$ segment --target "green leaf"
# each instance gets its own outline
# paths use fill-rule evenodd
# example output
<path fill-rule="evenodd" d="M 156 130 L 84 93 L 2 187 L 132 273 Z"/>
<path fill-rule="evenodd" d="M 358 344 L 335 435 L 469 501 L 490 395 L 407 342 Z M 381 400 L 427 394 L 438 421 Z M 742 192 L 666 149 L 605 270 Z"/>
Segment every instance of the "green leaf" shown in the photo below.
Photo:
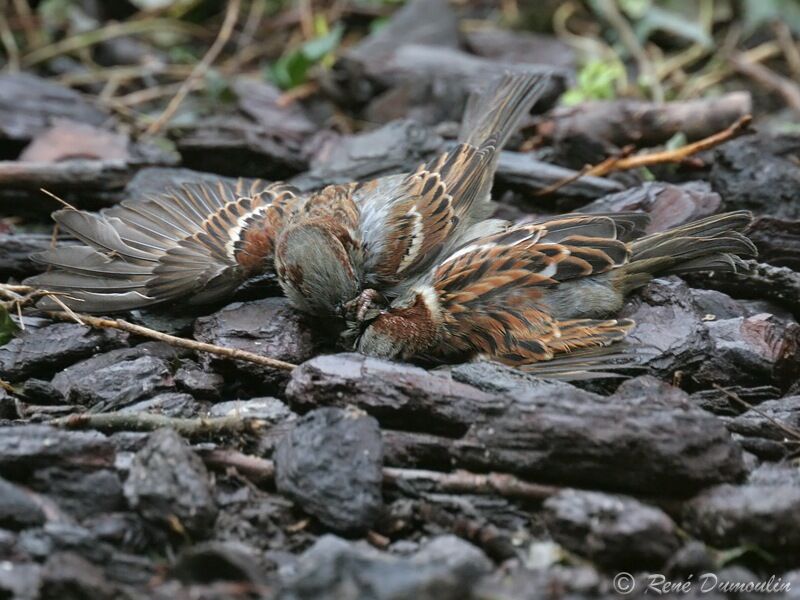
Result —
<path fill-rule="evenodd" d="M 776 21 L 783 21 L 796 34 L 800 34 L 800 4 L 795 0 L 742 0 L 743 20 L 745 31 L 750 34 L 763 25 Z"/>
<path fill-rule="evenodd" d="M 636 23 L 635 32 L 640 40 L 647 40 L 654 31 L 665 31 L 683 39 L 699 44 L 705 48 L 711 47 L 714 41 L 696 17 L 692 19 L 677 13 L 654 6 Z"/>
<path fill-rule="evenodd" d="M 283 89 L 289 89 L 297 86 L 305 82 L 310 68 L 321 62 L 337 48 L 341 40 L 344 28 L 338 24 L 333 30 L 326 34 L 308 41 L 284 55 L 268 68 L 268 77 L 277 85 Z"/>
<path fill-rule="evenodd" d="M 589 100 L 603 100 L 616 98 L 618 84 L 624 80 L 625 74 L 624 65 L 617 60 L 606 61 L 600 60 L 591 60 L 585 64 L 577 74 L 577 84 L 562 96 L 561 102 L 566 105 L 572 105 Z"/>
<path fill-rule="evenodd" d="M 0 347 L 12 339 L 18 330 L 18 326 L 16 324 L 11 318 L 5 306 L 0 304 Z"/>

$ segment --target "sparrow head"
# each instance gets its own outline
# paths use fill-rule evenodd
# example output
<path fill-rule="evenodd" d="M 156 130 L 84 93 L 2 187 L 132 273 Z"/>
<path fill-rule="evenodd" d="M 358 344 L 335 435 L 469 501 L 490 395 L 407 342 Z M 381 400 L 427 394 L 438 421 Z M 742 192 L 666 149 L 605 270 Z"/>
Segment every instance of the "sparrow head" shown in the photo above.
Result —
<path fill-rule="evenodd" d="M 379 358 L 407 360 L 422 355 L 435 346 L 440 334 L 439 329 L 442 323 L 441 312 L 436 301 L 423 291 L 416 291 L 407 302 L 396 303 L 389 309 L 380 312 L 364 329 L 357 343 L 358 352 Z"/>
<path fill-rule="evenodd" d="M 279 238 L 275 256 L 275 264 L 279 282 L 287 297 L 298 310 L 312 315 L 342 317 L 344 311 L 343 300 L 357 296 L 359 288 L 358 278 L 353 262 L 355 245 L 347 229 L 330 219 L 313 219 L 303 221 L 287 228 Z"/>

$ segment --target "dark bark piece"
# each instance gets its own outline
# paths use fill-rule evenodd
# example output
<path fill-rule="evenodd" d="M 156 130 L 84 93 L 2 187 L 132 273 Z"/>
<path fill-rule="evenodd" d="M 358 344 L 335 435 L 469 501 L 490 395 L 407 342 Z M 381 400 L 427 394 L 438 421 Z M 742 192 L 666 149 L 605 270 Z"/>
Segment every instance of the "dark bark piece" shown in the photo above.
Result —
<path fill-rule="evenodd" d="M 52 247 L 53 239 L 52 234 L 38 233 L 18 233 L 0 233 L 0 278 L 7 278 L 14 277 L 20 279 L 43 271 L 47 266 L 35 262 L 30 259 L 31 253 L 44 251 Z M 58 240 L 59 247 L 75 244 L 65 240 Z"/>
<path fill-rule="evenodd" d="M 45 522 L 45 515 L 41 508 L 27 492 L 12 483 L 0 478 L 0 528 L 16 531 L 41 525 Z"/>
<path fill-rule="evenodd" d="M 464 32 L 465 41 L 470 51 L 479 56 L 492 59 L 518 63 L 527 63 L 552 66 L 561 69 L 573 70 L 576 65 L 576 53 L 573 47 L 554 36 L 513 30 L 483 28 Z"/>
<path fill-rule="evenodd" d="M 217 581 L 245 582 L 251 585 L 257 586 L 266 584 L 266 579 L 259 564 L 257 551 L 241 543 L 211 541 L 198 544 L 184 549 L 170 570 L 170 576 L 186 583 L 209 583 Z"/>
<path fill-rule="evenodd" d="M 188 393 L 199 400 L 217 400 L 220 398 L 224 384 L 224 378 L 220 375 L 202 368 L 199 364 L 187 359 L 184 359 L 174 375 L 175 382 L 179 389 Z"/>
<path fill-rule="evenodd" d="M 364 103 L 377 93 L 374 84 L 364 77 L 364 73 L 371 70 L 375 64 L 385 61 L 403 44 L 421 44 L 433 46 L 438 45 L 450 48 L 458 48 L 459 44 L 458 20 L 454 12 L 445 0 L 416 0 L 408 3 L 394 13 L 386 25 L 345 51 L 334 66 L 329 80 L 325 80 L 328 91 L 347 102 Z"/>
<path fill-rule="evenodd" d="M 536 481 L 637 493 L 652 493 L 652 489 L 661 489 L 665 495 L 686 495 L 716 481 L 733 481 L 745 474 L 741 450 L 718 420 L 702 410 L 689 408 L 683 399 L 676 401 L 660 394 L 645 395 L 630 399 L 603 399 L 590 402 L 592 395 L 584 393 L 570 397 L 566 394 L 526 399 L 523 403 L 513 405 L 502 415 L 475 424 L 465 436 L 444 449 L 458 466 L 477 471 L 495 470 L 511 472 Z"/>
<path fill-rule="evenodd" d="M 292 308 L 285 298 L 268 298 L 262 300 L 234 303 L 209 316 L 198 318 L 195 323 L 194 337 L 201 341 L 227 347 L 245 350 L 276 359 L 298 364 L 314 355 L 318 344 L 311 327 L 305 318 Z M 222 360 L 206 355 L 201 360 L 206 367 L 218 368 L 254 378 L 259 382 L 259 390 L 270 391 L 283 384 L 289 376 L 286 372 L 251 363 Z"/>
<path fill-rule="evenodd" d="M 9 561 L 6 568 L 0 570 L 0 591 L 7 597 L 22 600 L 35 600 L 41 597 L 40 592 L 42 565 L 36 563 L 20 562 L 11 562 Z"/>
<path fill-rule="evenodd" d="M 659 569 L 680 546 L 680 540 L 675 522 L 660 509 L 644 504 L 633 498 L 623 496 L 567 489 L 544 501 L 544 519 L 551 534 L 557 542 L 569 550 L 587 558 L 607 569 Z"/>
<path fill-rule="evenodd" d="M 750 388 L 739 386 L 725 386 L 725 390 L 712 389 L 695 392 L 690 395 L 690 401 L 703 409 L 718 415 L 736 415 L 746 411 L 746 406 L 732 398 L 731 394 L 752 405 L 758 404 L 767 400 L 775 399 L 781 396 L 781 390 L 773 386 L 761 386 Z"/>
<path fill-rule="evenodd" d="M 134 177 L 126 185 L 124 193 L 126 199 L 133 200 L 141 200 L 150 195 L 160 194 L 171 189 L 178 189 L 186 183 L 208 183 L 213 184 L 219 181 L 226 181 L 230 183 L 235 183 L 236 177 L 230 178 L 210 173 L 184 168 L 158 167 L 147 167 L 138 171 Z"/>
<path fill-rule="evenodd" d="M 153 413 L 169 417 L 186 418 L 191 418 L 199 416 L 204 410 L 204 406 L 197 402 L 193 396 L 185 393 L 180 393 L 169 392 L 165 393 L 161 393 L 151 398 L 137 402 L 119 409 L 119 412 L 140 413 Z"/>
<path fill-rule="evenodd" d="M 740 449 L 718 419 L 688 404 L 684 393 L 667 394 L 660 388 L 627 393 L 610 399 L 564 384 L 545 384 L 524 389 L 521 383 L 496 381 L 510 391 L 507 395 L 491 394 L 452 379 L 445 373 L 429 373 L 420 368 L 360 356 L 343 354 L 317 357 L 295 369 L 286 390 L 287 399 L 299 409 L 328 405 L 344 406 L 351 403 L 375 416 L 383 426 L 418 432 L 384 431 L 387 465 L 451 470 L 453 466 L 482 472 L 493 471 L 513 473 L 535 481 L 651 494 L 654 485 L 672 495 L 685 495 L 714 482 L 734 480 L 745 473 Z M 479 377 L 462 378 L 478 385 Z M 450 438 L 420 432 L 442 433 Z"/>
<path fill-rule="evenodd" d="M 326 596 L 344 600 L 387 600 L 401 598 L 414 598 L 418 600 L 459 600 L 469 597 L 474 584 L 491 569 L 491 564 L 484 554 L 471 544 L 453 536 L 436 537 L 411 558 L 398 558 L 355 543 L 349 543 L 330 534 L 322 537 L 299 557 L 294 574 L 285 577 L 277 596 L 278 600 L 310 600 Z"/>
<path fill-rule="evenodd" d="M 491 598 L 495 600 L 506 600 L 533 599 L 544 597 L 554 589 L 556 593 L 572 600 L 590 600 L 608 594 L 609 582 L 600 575 L 594 567 L 583 564 L 574 566 L 570 565 L 553 564 L 538 568 L 528 568 L 521 566 L 510 571 L 497 571 L 490 576 L 483 579 L 478 585 L 475 592 L 479 598 Z M 541 597 L 538 590 L 543 591 Z"/>
<path fill-rule="evenodd" d="M 77 467 L 90 469 L 97 468 L 107 468 L 113 466 L 115 452 L 108 439 L 103 435 L 94 431 L 66 431 L 43 425 L 26 425 L 15 427 L 0 428 L 0 474 L 14 478 L 21 475 L 29 476 L 35 469 L 53 466 Z"/>
<path fill-rule="evenodd" d="M 740 442 L 746 450 L 766 460 L 780 460 L 795 453 L 800 446 L 800 396 L 789 396 L 783 398 L 766 401 L 728 420 L 727 425 L 729 430 L 740 437 Z"/>
<path fill-rule="evenodd" d="M 19 73 L 0 75 L 0 138 L 20 142 L 27 142 L 49 126 L 54 118 L 64 118 L 93 125 L 100 125 L 108 119 L 108 115 L 97 108 L 76 91 L 30 74 Z"/>
<path fill-rule="evenodd" d="M 311 412 L 297 421 L 294 426 L 279 442 L 274 457 L 277 489 L 294 500 L 307 512 L 315 516 L 330 529 L 342 533 L 364 533 L 375 523 L 383 504 L 381 493 L 383 448 L 378 422 L 360 411 L 324 408 Z"/>
<path fill-rule="evenodd" d="M 674 102 L 660 104 L 633 100 L 591 101 L 572 107 L 557 108 L 542 117 L 537 127 L 538 133 L 545 138 L 556 142 L 573 137 L 590 137 L 616 147 L 634 144 L 640 147 L 647 147 L 663 144 L 680 131 L 691 141 L 709 136 L 726 128 L 743 116 L 751 112 L 751 98 L 749 92 L 733 92 L 717 98 Z"/>
<path fill-rule="evenodd" d="M 701 315 L 695 306 L 688 286 L 676 276 L 653 281 L 638 294 L 630 299 L 621 313 L 622 316 L 634 319 L 636 327 L 629 337 L 629 342 L 641 348 L 643 353 L 651 354 L 645 361 L 650 370 L 664 377 L 672 377 L 676 371 L 693 372 L 708 358 L 710 347 L 709 336 Z"/>
<path fill-rule="evenodd" d="M 800 155 L 800 135 L 780 135 L 760 134 L 731 141 L 716 149 L 710 176 L 712 187 L 722 196 L 726 210 L 743 209 L 753 210 L 758 216 L 763 214 L 782 219 L 800 219 L 800 207 L 796 200 L 800 195 L 800 169 L 796 166 Z"/>
<path fill-rule="evenodd" d="M 766 216 L 758 216 L 748 230 L 748 236 L 756 244 L 759 254 L 759 260 L 773 265 L 790 268 L 796 271 L 800 271 L 800 220 L 790 220 L 778 219 Z"/>
<path fill-rule="evenodd" d="M 301 141 L 318 129 L 318 125 L 311 120 L 300 103 L 281 104 L 279 101 L 283 92 L 273 85 L 259 79 L 240 77 L 233 82 L 233 89 L 237 96 L 236 102 L 239 110 L 257 123 L 260 127 L 274 135 L 291 140 Z"/>
<path fill-rule="evenodd" d="M 304 190 L 317 189 L 329 184 L 343 183 L 369 179 L 388 174 L 410 172 L 443 148 L 443 140 L 430 129 L 410 120 L 400 120 L 367 132 L 347 136 L 332 134 L 318 140 L 310 164 L 310 171 L 293 179 L 292 183 Z"/>
<path fill-rule="evenodd" d="M 159 342 L 148 342 L 132 348 L 120 349 L 103 354 L 99 354 L 66 368 L 55 376 L 52 381 L 53 387 L 65 397 L 68 402 L 85 405 L 96 411 L 113 411 L 160 392 L 174 391 L 175 387 L 170 362 L 178 358 L 174 348 Z"/>
<path fill-rule="evenodd" d="M 723 485 L 712 488 L 696 497 L 685 506 L 684 523 L 690 532 L 708 543 L 718 547 L 729 547 L 752 544 L 770 552 L 779 552 L 785 559 L 792 555 L 795 563 L 800 544 L 800 531 L 797 527 L 797 516 L 800 512 L 800 478 L 797 469 L 786 466 L 766 464 L 754 471 L 746 483 L 741 485 Z"/>
<path fill-rule="evenodd" d="M 42 187 L 78 208 L 92 210 L 113 205 L 121 199 L 121 190 L 133 175 L 135 169 L 125 162 L 118 160 L 86 160 L 79 159 L 56 163 L 28 163 L 13 161 L 0 161 L 0 213 L 41 218 L 62 207 L 57 201 L 41 192 Z"/>
<path fill-rule="evenodd" d="M 785 389 L 800 376 L 800 327 L 795 323 L 787 324 L 769 314 L 761 314 L 752 316 L 705 322 L 711 346 L 708 356 L 692 375 L 693 380 L 702 386 L 709 387 L 715 384 L 753 386 L 761 384 L 769 384 Z"/>
<path fill-rule="evenodd" d="M 730 294 L 738 298 L 755 298 L 761 300 L 768 300 L 791 311 L 796 317 L 800 316 L 800 273 L 788 268 L 775 266 L 753 260 L 746 261 L 748 270 L 740 273 L 718 272 L 693 275 L 686 279 L 696 286 L 716 289 Z"/>
<path fill-rule="evenodd" d="M 57 163 L 10 161 L 0 161 L 0 190 L 25 190 L 39 192 L 38 196 L 43 197 L 39 189 L 44 188 L 56 194 L 67 191 L 77 192 L 96 191 L 114 191 L 123 188 L 134 174 L 126 161 L 117 159 L 100 160 L 84 159 L 75 159 Z M 56 205 L 54 200 L 49 200 L 47 205 L 52 210 L 61 207 Z"/>
<path fill-rule="evenodd" d="M 100 469 L 86 473 L 74 468 L 51 467 L 37 470 L 30 482 L 31 488 L 53 500 L 66 513 L 80 520 L 99 514 L 121 510 L 125 507 L 121 481 L 117 472 L 110 469 Z"/>
<path fill-rule="evenodd" d="M 693 182 L 677 185 L 660 182 L 648 182 L 639 186 L 602 197 L 587 205 L 580 207 L 576 212 L 587 213 L 595 213 L 636 211 L 647 212 L 650 216 L 650 221 L 646 228 L 647 233 L 660 232 L 719 212 L 721 197 L 710 189 L 709 183 L 701 182 Z"/>
<path fill-rule="evenodd" d="M 43 567 L 42 573 L 41 590 L 42 598 L 57 598 L 70 599 L 91 598 L 99 600 L 112 600 L 117 597 L 118 591 L 106 579 L 101 569 L 86 560 L 77 554 L 70 552 L 62 552 L 50 556 Z"/>
<path fill-rule="evenodd" d="M 269 179 L 286 179 L 305 169 L 307 164 L 301 153 L 301 146 L 299 142 L 280 137 L 251 119 L 236 115 L 221 114 L 206 118 L 195 125 L 173 129 L 170 133 L 181 155 L 183 164 L 190 168 L 233 176 L 259 177 Z"/>
<path fill-rule="evenodd" d="M 260 419 L 274 423 L 282 423 L 296 418 L 296 414 L 284 403 L 279 399 L 271 397 L 255 398 L 247 400 L 236 400 L 217 403 L 210 408 L 209 415 L 213 417 L 219 417 L 239 415 L 243 418 L 253 418 Z"/>
<path fill-rule="evenodd" d="M 127 162 L 132 159 L 129 149 L 130 140 L 127 134 L 113 132 L 86 124 L 62 119 L 54 120 L 52 126 L 38 133 L 20 155 L 19 160 L 25 162 L 43 162 L 52 163 L 77 159 L 110 160 L 121 160 Z"/>
<path fill-rule="evenodd" d="M 461 435 L 480 415 L 498 413 L 509 404 L 509 400 L 482 392 L 476 388 L 449 380 L 446 376 L 433 374 L 414 366 L 375 359 L 358 354 L 320 355 L 304 363 L 293 371 L 286 389 L 286 398 L 295 409 L 305 411 L 322 406 L 356 406 L 378 418 L 386 426 Z"/>
<path fill-rule="evenodd" d="M 178 434 L 169 429 L 160 429 L 150 435 L 146 444 L 135 456 L 123 491 L 131 506 L 145 518 L 166 528 L 175 527 L 169 523 L 173 519 L 191 535 L 201 535 L 208 531 L 218 513 L 214 501 L 212 484 L 203 461 L 195 454 Z"/>
<path fill-rule="evenodd" d="M 576 171 L 534 159 L 532 155 L 515 152 L 503 151 L 500 155 L 497 168 L 496 179 L 500 189 L 511 189 L 524 194 L 532 194 L 576 175 Z M 558 205 L 574 208 L 577 200 L 588 201 L 607 194 L 623 190 L 624 186 L 614 180 L 590 176 L 585 176 L 566 184 L 558 190 L 558 196 L 562 199 Z M 546 202 L 542 199 L 536 202 Z"/>

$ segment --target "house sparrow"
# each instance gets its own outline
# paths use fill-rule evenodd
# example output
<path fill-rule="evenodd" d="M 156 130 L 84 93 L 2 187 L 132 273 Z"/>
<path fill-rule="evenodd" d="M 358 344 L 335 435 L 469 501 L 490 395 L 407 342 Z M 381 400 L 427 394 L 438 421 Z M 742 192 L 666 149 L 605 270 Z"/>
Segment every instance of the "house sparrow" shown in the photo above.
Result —
<path fill-rule="evenodd" d="M 408 174 L 392 175 L 363 183 L 331 186 L 311 197 L 300 207 L 278 239 L 275 264 L 279 280 L 287 296 L 298 309 L 313 314 L 346 318 L 356 313 L 362 316 L 369 306 L 400 283 L 426 270 L 444 252 L 463 241 L 471 228 L 488 217 L 491 211 L 490 194 L 499 152 L 542 92 L 547 77 L 529 73 L 505 74 L 483 92 L 471 97 L 465 112 L 458 145 Z"/>
<path fill-rule="evenodd" d="M 71 209 L 58 210 L 52 216 L 59 225 L 87 245 L 61 247 L 32 255 L 33 260 L 52 266 L 54 270 L 26 279 L 26 283 L 54 291 L 64 291 L 63 302 L 77 310 L 102 313 L 129 310 L 178 299 L 198 304 L 211 302 L 227 297 L 247 278 L 272 268 L 276 236 L 299 202 L 299 193 L 289 185 L 257 182 L 247 185 L 241 181 L 234 185 L 220 182 L 216 184 L 193 183 L 146 200 L 128 201 L 98 214 Z M 55 306 L 52 300 L 45 298 L 43 304 Z"/>
<path fill-rule="evenodd" d="M 569 215 L 529 225 L 516 226 L 499 233 L 471 241 L 437 263 L 372 320 L 365 321 L 355 347 L 364 354 L 393 359 L 457 362 L 484 356 L 514 366 L 527 365 L 583 349 L 605 347 L 624 338 L 634 326 L 632 319 L 610 319 L 622 306 L 625 295 L 647 283 L 656 274 L 677 274 L 703 270 L 734 270 L 743 263 L 739 257 L 756 255 L 755 245 L 740 233 L 751 221 L 750 213 L 742 211 L 713 216 L 661 233 L 641 237 L 641 214 Z"/>

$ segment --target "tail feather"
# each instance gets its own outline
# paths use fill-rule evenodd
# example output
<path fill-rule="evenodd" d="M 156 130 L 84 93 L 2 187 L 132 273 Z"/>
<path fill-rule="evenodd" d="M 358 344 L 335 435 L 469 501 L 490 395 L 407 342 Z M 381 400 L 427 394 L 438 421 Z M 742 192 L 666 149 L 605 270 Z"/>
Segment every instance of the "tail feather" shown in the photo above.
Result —
<path fill-rule="evenodd" d="M 548 79 L 547 75 L 528 73 L 507 73 L 496 79 L 487 89 L 479 93 L 475 93 L 470 96 L 462 121 L 459 140 L 477 147 L 490 144 L 499 149 L 505 145 L 518 126 L 521 120 L 531 109 L 534 104 L 545 90 Z"/>
<path fill-rule="evenodd" d="M 645 284 L 650 276 L 686 273 L 711 270 L 724 271 L 735 271 L 745 266 L 741 257 L 757 256 L 757 250 L 753 242 L 740 232 L 751 222 L 751 214 L 745 210 L 713 216 L 670 230 L 643 237 L 631 244 L 631 260 L 622 269 L 626 282 L 625 293 Z"/>

